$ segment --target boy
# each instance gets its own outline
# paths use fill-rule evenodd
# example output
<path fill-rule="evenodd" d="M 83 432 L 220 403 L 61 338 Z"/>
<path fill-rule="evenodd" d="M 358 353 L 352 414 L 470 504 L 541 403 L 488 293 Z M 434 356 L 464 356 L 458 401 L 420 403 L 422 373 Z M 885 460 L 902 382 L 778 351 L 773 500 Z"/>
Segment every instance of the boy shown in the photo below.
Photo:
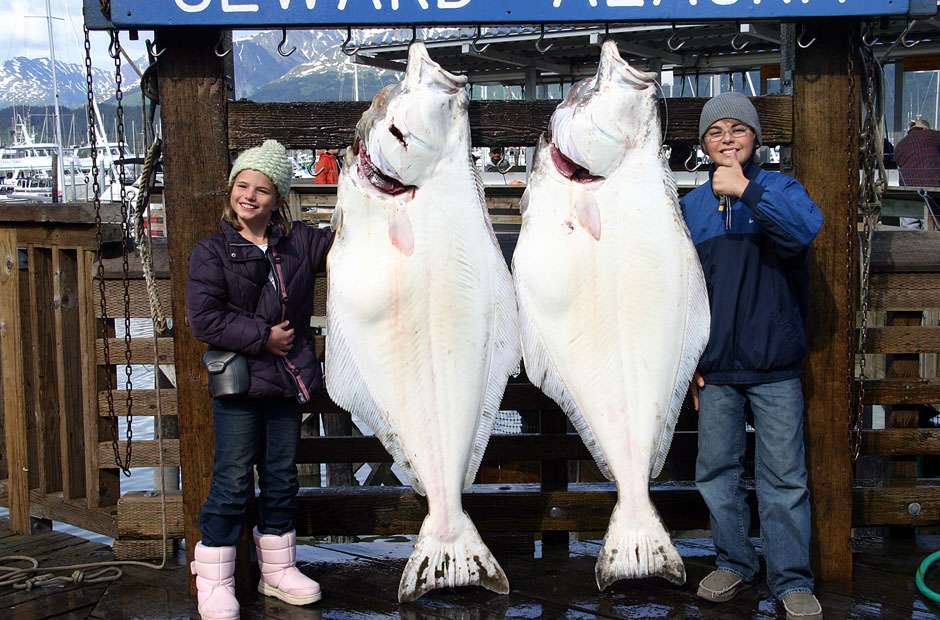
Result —
<path fill-rule="evenodd" d="M 709 508 L 718 568 L 699 582 L 698 596 L 714 602 L 728 601 L 755 578 L 759 568 L 758 556 L 748 537 L 749 521 L 743 466 L 745 447 L 745 403 L 752 405 L 756 442 L 755 474 L 768 586 L 785 607 L 788 620 L 821 620 L 822 609 L 814 595 L 810 558 L 810 509 L 803 441 L 803 403 L 800 378 L 802 359 L 807 350 L 804 327 L 807 305 L 807 258 L 809 246 L 821 227 L 823 216 L 799 182 L 782 174 L 762 170 L 753 159 L 754 149 L 761 144 L 761 128 L 756 109 L 744 94 L 731 92 L 713 97 L 703 108 L 698 129 L 703 148 L 714 163 L 709 181 L 686 195 L 680 203 L 705 273 L 711 307 L 711 335 L 690 387 L 699 417 L 696 483 Z"/>

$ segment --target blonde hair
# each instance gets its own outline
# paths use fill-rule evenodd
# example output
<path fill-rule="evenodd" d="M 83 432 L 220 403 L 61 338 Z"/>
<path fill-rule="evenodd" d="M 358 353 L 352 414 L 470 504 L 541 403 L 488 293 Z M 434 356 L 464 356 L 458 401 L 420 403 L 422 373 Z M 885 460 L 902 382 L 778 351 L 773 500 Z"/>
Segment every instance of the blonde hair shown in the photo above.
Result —
<path fill-rule="evenodd" d="M 285 238 L 290 236 L 292 225 L 289 210 L 286 199 L 280 195 L 276 187 L 274 188 L 277 195 L 278 209 L 273 212 L 269 223 L 274 225 L 280 228 Z M 234 186 L 234 179 L 228 186 L 226 195 L 228 199 L 225 202 L 223 209 L 222 219 L 230 224 L 235 230 L 240 231 L 243 227 L 239 221 L 237 215 L 234 211 L 231 205 L 231 196 Z"/>

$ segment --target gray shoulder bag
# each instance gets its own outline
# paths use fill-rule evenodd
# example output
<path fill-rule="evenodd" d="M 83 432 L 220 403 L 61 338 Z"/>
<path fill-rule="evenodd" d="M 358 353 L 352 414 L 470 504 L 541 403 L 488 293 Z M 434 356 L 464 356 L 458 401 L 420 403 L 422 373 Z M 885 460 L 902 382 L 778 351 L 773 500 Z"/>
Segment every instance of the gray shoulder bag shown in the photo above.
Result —
<path fill-rule="evenodd" d="M 250 379 L 247 358 L 240 353 L 220 349 L 207 351 L 202 357 L 203 362 L 207 369 L 210 391 L 214 398 L 220 398 L 245 395 L 249 391 Z"/>
<path fill-rule="evenodd" d="M 207 370 L 210 389 L 213 398 L 219 398 L 244 395 L 249 391 L 250 379 L 247 360 L 243 354 L 224 350 L 210 350 L 205 353 L 202 358 Z"/>

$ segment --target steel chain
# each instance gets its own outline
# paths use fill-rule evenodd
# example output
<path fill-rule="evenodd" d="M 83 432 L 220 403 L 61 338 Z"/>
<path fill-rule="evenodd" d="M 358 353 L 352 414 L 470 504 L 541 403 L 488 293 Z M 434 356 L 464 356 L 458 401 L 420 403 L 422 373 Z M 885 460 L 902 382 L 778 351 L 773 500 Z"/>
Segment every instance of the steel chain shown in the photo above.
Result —
<path fill-rule="evenodd" d="M 880 215 L 882 197 L 885 187 L 885 176 L 883 162 L 883 142 L 879 137 L 884 123 L 882 94 L 880 86 L 882 82 L 882 69 L 870 48 L 864 44 L 857 46 L 865 79 L 863 96 L 864 116 L 860 141 L 860 152 L 862 167 L 862 176 L 859 194 L 859 202 L 862 209 L 863 231 L 860 251 L 859 288 L 859 308 L 861 313 L 856 352 L 858 356 L 859 379 L 854 406 L 854 417 L 851 434 L 850 451 L 853 461 L 857 461 L 860 454 L 862 440 L 865 384 L 867 378 L 867 361 L 865 355 L 869 317 L 870 287 L 870 271 L 873 233 Z"/>
<path fill-rule="evenodd" d="M 104 266 L 103 261 L 103 243 L 101 213 L 101 186 L 99 180 L 100 170 L 98 165 L 97 134 L 95 123 L 95 113 L 92 64 L 89 30 L 85 24 L 84 34 L 86 81 L 86 90 L 89 114 L 89 139 L 92 164 L 92 177 L 93 199 L 95 211 L 96 239 L 98 254 L 97 276 L 98 282 L 101 321 L 106 324 L 108 320 Z M 127 470 L 121 460 L 117 430 L 118 424 L 114 401 L 114 385 L 109 371 L 105 380 L 106 388 L 107 412 L 112 439 L 112 448 L 116 465 L 123 471 Z M 103 358 L 107 364 L 110 360 L 110 340 L 107 333 L 103 333 Z"/>
<path fill-rule="evenodd" d="M 130 237 L 130 221 L 126 191 L 125 155 L 125 135 L 121 65 L 121 48 L 118 30 L 110 30 L 111 41 L 109 52 L 114 62 L 115 70 L 115 90 L 117 123 L 118 169 L 118 181 L 120 188 L 122 243 L 122 261 L 124 316 L 126 415 L 126 435 L 125 456 L 122 472 L 127 476 L 131 475 L 130 468 L 133 431 L 133 397 L 130 304 L 130 286 L 128 257 L 129 253 L 128 241 Z"/>

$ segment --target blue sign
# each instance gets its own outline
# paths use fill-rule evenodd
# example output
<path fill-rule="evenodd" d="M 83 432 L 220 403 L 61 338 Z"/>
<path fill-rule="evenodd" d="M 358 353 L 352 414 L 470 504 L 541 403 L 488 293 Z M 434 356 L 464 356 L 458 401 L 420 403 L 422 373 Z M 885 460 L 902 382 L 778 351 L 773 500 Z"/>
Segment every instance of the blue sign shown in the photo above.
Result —
<path fill-rule="evenodd" d="M 852 17 L 886 15 L 903 15 L 923 7 L 923 0 L 111 0 L 111 21 L 119 28 L 151 29 L 159 27 L 208 26 L 229 28 L 370 26 L 383 27 L 410 25 L 448 25 L 647 21 L 791 19 L 818 17 Z M 931 2 L 930 13 L 936 13 L 936 5 Z"/>

